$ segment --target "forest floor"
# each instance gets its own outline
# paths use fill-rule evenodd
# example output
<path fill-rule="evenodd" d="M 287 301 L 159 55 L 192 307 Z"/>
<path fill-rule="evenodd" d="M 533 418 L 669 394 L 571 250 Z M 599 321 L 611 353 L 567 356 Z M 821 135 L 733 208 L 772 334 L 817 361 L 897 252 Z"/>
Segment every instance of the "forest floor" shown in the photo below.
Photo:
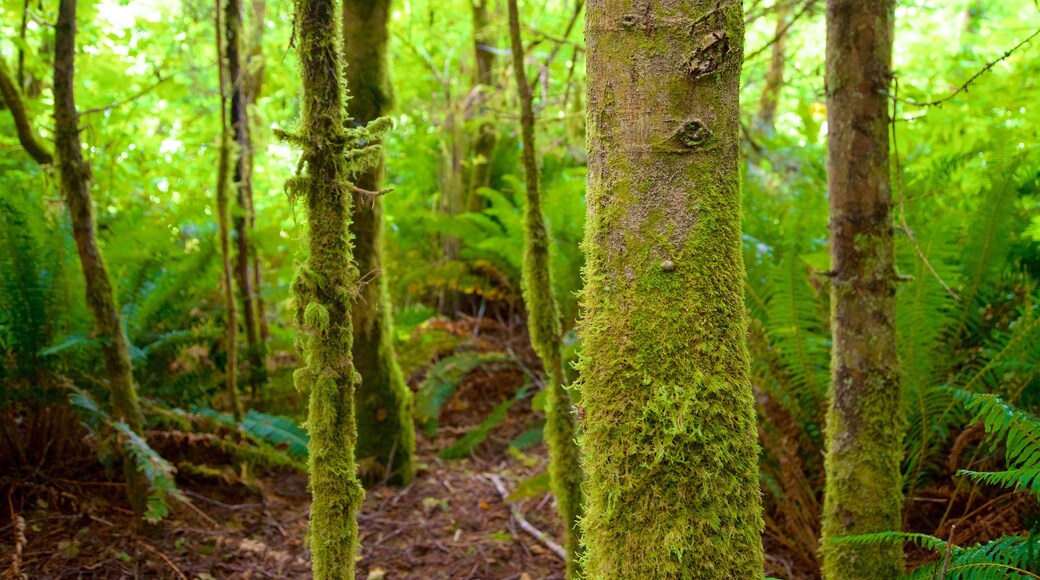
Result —
<path fill-rule="evenodd" d="M 173 512 L 159 527 L 137 530 L 117 474 L 104 472 L 67 407 L 55 411 L 48 423 L 65 431 L 65 447 L 52 453 L 65 461 L 13 478 L 0 475 L 0 578 L 60 579 L 83 578 L 163 578 L 200 580 L 310 577 L 309 553 L 305 544 L 309 499 L 305 474 L 289 469 L 259 471 L 246 479 L 228 466 L 223 479 L 179 473 L 176 481 L 187 501 L 173 503 Z M 531 527 L 560 543 L 562 531 L 544 481 L 548 454 L 543 442 L 519 451 L 514 442 L 544 421 L 541 413 L 531 408 L 531 397 L 522 400 L 464 460 L 441 460 L 436 454 L 482 423 L 496 405 L 513 397 L 519 388 L 534 378 L 538 364 L 525 333 L 508 330 L 466 339 L 466 347 L 482 352 L 509 352 L 516 364 L 483 366 L 467 373 L 443 408 L 435 436 L 418 433 L 417 477 L 403 489 L 380 483 L 369 487 L 358 520 L 362 550 L 357 563 L 357 578 L 372 580 L 421 579 L 494 579 L 527 580 L 563 578 L 564 562 L 545 541 L 524 530 L 518 515 Z M 1015 531 L 1029 497 L 1021 494 L 1008 494 L 962 508 L 966 516 L 957 520 L 959 545 L 968 545 Z M 804 549 L 782 540 L 784 533 L 765 534 L 768 575 L 789 579 L 818 579 L 818 568 L 812 560 L 818 531 L 808 529 Z M 911 528 L 930 531 L 941 517 L 946 499 L 955 493 L 950 483 L 942 488 L 917 492 Z M 908 548 L 908 562 L 918 565 L 938 557 L 920 549 Z M 472 325 L 442 324 L 457 336 L 475 337 Z M 416 389 L 423 375 L 416 371 L 408 382 Z M 22 522 L 11 522 L 10 513 L 17 514 Z M 508 503 L 502 495 L 517 491 Z"/>
<path fill-rule="evenodd" d="M 22 538 L 8 516 L 0 522 L 0 578 L 62 579 L 73 578 L 158 578 L 187 579 L 310 578 L 309 553 L 305 544 L 309 499 L 305 474 L 287 468 L 255 474 L 247 486 L 232 472 L 227 481 L 179 473 L 177 483 L 188 502 L 174 502 L 172 513 L 159 527 L 136 530 L 132 513 L 125 507 L 124 486 L 98 466 L 96 458 L 84 453 L 79 463 L 69 465 L 59 478 L 54 469 L 14 482 L 0 511 L 18 514 L 24 522 Z M 509 443 L 541 422 L 541 414 L 531 410 L 530 399 L 517 406 L 466 459 L 445 461 L 435 454 L 481 423 L 495 405 L 513 396 L 526 377 L 517 367 L 469 372 L 445 407 L 435 437 L 418 434 L 417 477 L 403 489 L 380 483 L 369 487 L 358 520 L 362 550 L 357 565 L 357 578 L 373 580 L 452 578 L 457 579 L 489 578 L 524 580 L 563 578 L 564 562 L 547 544 L 524 531 L 511 510 L 517 509 L 531 526 L 560 542 L 562 532 L 551 496 L 537 486 L 530 496 L 508 504 L 502 494 L 544 472 L 548 458 L 544 442 L 518 453 Z M 11 503 L 11 492 L 17 492 L 20 502 Z"/>
<path fill-rule="evenodd" d="M 56 502 L 47 502 L 42 493 L 31 511 L 24 513 L 25 533 L 19 573 L 34 579 L 95 578 L 303 578 L 311 575 L 305 541 L 309 497 L 305 475 L 289 470 L 265 474 L 249 486 L 216 484 L 212 481 L 179 482 L 191 505 L 180 504 L 158 529 L 135 532 L 131 513 L 122 506 L 122 486 L 104 481 L 47 481 L 50 495 L 59 494 Z M 359 518 L 362 553 L 357 565 L 357 577 L 370 579 L 449 578 L 492 578 L 513 579 L 562 578 L 563 562 L 546 546 L 521 529 L 493 481 L 511 487 L 544 469 L 544 444 L 519 459 L 505 452 L 510 439 L 502 434 L 521 430 L 527 418 L 517 416 L 499 427 L 498 432 L 468 459 L 445 462 L 436 457 L 434 442 L 421 437 L 419 461 L 423 466 L 414 482 L 402 489 L 379 484 L 368 489 Z M 556 538 L 560 532 L 550 495 L 542 493 L 515 503 L 530 524 Z M 5 564 L 13 562 L 12 527 L 9 522 L 1 531 L 0 557 Z M 60 494 L 75 494 L 79 513 L 71 514 L 61 504 Z M 8 568 L 3 576 L 14 577 L 14 569 Z"/>

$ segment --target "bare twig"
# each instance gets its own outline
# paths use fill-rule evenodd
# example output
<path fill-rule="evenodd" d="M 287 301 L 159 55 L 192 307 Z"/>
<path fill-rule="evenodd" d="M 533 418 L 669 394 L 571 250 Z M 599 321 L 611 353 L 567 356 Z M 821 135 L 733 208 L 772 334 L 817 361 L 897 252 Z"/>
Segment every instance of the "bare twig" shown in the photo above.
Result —
<path fill-rule="evenodd" d="M 892 95 L 893 100 L 909 105 L 919 107 L 930 107 L 939 106 L 955 97 L 962 92 L 966 92 L 970 85 L 996 65 L 1010 57 L 1014 53 L 1040 34 L 1040 29 L 1038 29 L 1029 36 L 1010 49 L 1005 52 L 999 57 L 985 65 L 965 82 L 951 93 L 944 97 L 933 101 L 925 102 L 921 102 L 909 99 L 900 99 L 897 94 Z"/>
<path fill-rule="evenodd" d="M 188 580 L 188 578 L 180 568 L 165 554 L 142 540 L 137 539 L 137 543 L 150 552 L 160 557 L 174 572 L 181 580 Z"/>
<path fill-rule="evenodd" d="M 960 297 L 942 278 L 935 269 L 915 239 L 906 219 L 905 202 L 900 156 L 898 150 L 897 127 L 896 121 L 898 109 L 898 80 L 893 80 L 894 94 L 893 111 L 891 121 L 892 143 L 898 194 L 899 198 L 900 218 L 903 230 L 919 257 L 932 275 L 940 284 L 948 294 L 956 300 L 960 302 Z"/>
<path fill-rule="evenodd" d="M 776 32 L 772 39 L 762 46 L 748 53 L 744 58 L 745 63 L 750 61 L 779 41 L 785 36 L 787 32 L 801 17 L 809 12 L 815 4 L 817 0 L 807 0 L 800 11 L 793 16 L 790 21 Z"/>
<path fill-rule="evenodd" d="M 511 503 L 510 508 L 512 517 L 520 527 L 523 530 L 547 547 L 555 554 L 563 560 L 567 561 L 567 553 L 565 549 L 553 540 L 547 533 L 543 532 L 528 522 L 522 513 L 518 505 Z M 497 475 L 487 475 L 486 477 L 494 485 L 504 501 L 508 499 L 509 493 L 501 477 Z"/>

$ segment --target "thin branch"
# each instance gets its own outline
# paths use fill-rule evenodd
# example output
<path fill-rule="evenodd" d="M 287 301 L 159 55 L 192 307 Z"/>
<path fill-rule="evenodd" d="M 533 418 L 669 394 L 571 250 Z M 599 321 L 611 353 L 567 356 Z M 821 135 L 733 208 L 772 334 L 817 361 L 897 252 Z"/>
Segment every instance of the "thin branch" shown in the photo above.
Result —
<path fill-rule="evenodd" d="M 946 283 L 935 269 L 924 253 L 914 236 L 906 218 L 905 201 L 906 196 L 904 192 L 901 163 L 898 147 L 897 130 L 896 120 L 898 111 L 898 80 L 893 80 L 894 92 L 893 112 L 891 118 L 891 127 L 894 162 L 899 200 L 900 218 L 903 230 L 917 254 L 929 271 L 949 295 L 959 302 L 960 296 Z"/>
<path fill-rule="evenodd" d="M 137 100 L 145 96 L 162 84 L 171 79 L 174 75 L 163 77 L 157 72 L 158 80 L 151 85 L 128 97 L 105 106 L 85 110 L 79 113 L 81 117 L 92 114 L 106 112 Z"/>
<path fill-rule="evenodd" d="M 24 100 L 20 91 L 8 72 L 6 63 L 0 57 L 0 95 L 13 116 L 19 141 L 28 154 L 41 166 L 53 165 L 54 161 L 53 155 L 39 140 L 33 128 L 26 109 Z"/>
<path fill-rule="evenodd" d="M 780 41 L 787 33 L 792 26 L 816 4 L 816 0 L 807 0 L 800 11 L 794 15 L 788 23 L 777 31 L 771 40 L 764 45 L 749 53 L 744 58 L 745 63 L 750 61 L 768 49 L 774 44 Z"/>
<path fill-rule="evenodd" d="M 996 65 L 1005 60 L 1040 34 L 1040 29 L 1038 29 L 1029 36 L 1010 49 L 1005 52 L 998 58 L 988 63 L 954 91 L 945 97 L 933 101 L 925 102 L 921 102 L 909 99 L 900 99 L 897 94 L 890 96 L 894 101 L 913 106 L 925 108 L 939 106 L 955 97 L 959 94 L 966 91 L 977 79 L 990 70 Z"/>

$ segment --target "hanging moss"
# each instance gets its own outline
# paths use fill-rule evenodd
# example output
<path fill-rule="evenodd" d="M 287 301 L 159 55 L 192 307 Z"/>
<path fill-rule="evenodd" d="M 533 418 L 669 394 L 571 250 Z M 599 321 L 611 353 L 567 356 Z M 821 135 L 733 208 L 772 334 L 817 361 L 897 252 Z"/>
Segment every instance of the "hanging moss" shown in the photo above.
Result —
<path fill-rule="evenodd" d="M 352 300 L 358 295 L 359 274 L 353 260 L 349 231 L 354 187 L 349 175 L 372 168 L 380 160 L 380 147 L 369 144 L 388 128 L 388 122 L 379 121 L 366 128 L 348 129 L 345 110 L 339 3 L 333 0 L 296 0 L 294 33 L 302 81 L 302 120 L 297 134 L 281 133 L 282 138 L 302 148 L 301 171 L 286 184 L 291 199 L 303 200 L 307 215 L 307 259 L 298 269 L 292 284 L 302 366 L 293 374 L 299 390 L 310 393 L 308 411 L 310 485 L 312 496 L 309 536 L 314 578 L 320 580 L 352 578 L 358 545 L 356 515 L 364 494 L 356 474 L 355 449 L 357 442 L 354 396 L 361 379 L 353 364 Z"/>
<path fill-rule="evenodd" d="M 363 378 L 356 393 L 358 436 L 357 454 L 362 478 L 371 481 L 387 480 L 399 484 L 407 484 L 414 476 L 415 435 L 412 414 L 412 395 L 406 384 L 394 353 L 391 314 L 386 277 L 383 272 L 383 209 L 381 198 L 355 192 L 353 196 L 353 219 L 350 228 L 354 243 L 354 254 L 359 271 L 366 280 L 353 307 L 354 342 L 353 351 L 355 366 Z M 344 47 L 347 86 L 351 96 L 347 110 L 356 123 L 363 124 L 373 121 L 385 114 L 392 104 L 393 98 L 387 63 L 389 0 L 346 0 L 343 7 Z M 383 165 L 381 156 L 378 164 L 354 175 L 358 188 L 374 192 L 380 191 L 383 174 Z"/>
<path fill-rule="evenodd" d="M 567 574 L 570 579 L 580 575 L 580 530 L 578 525 L 583 509 L 581 485 L 583 479 L 579 451 L 575 443 L 576 423 L 571 411 L 570 399 L 564 388 L 561 348 L 561 330 L 559 310 L 553 291 L 551 275 L 550 240 L 542 211 L 534 132 L 535 123 L 531 88 L 526 77 L 518 11 L 517 0 L 509 0 L 508 6 L 514 70 L 519 93 L 526 197 L 524 259 L 522 273 L 523 296 L 528 313 L 528 328 L 532 343 L 546 370 L 546 422 L 545 435 L 550 453 L 549 473 L 551 485 L 564 526 L 568 553 Z"/>
<path fill-rule="evenodd" d="M 74 92 L 74 68 L 76 17 L 76 0 L 61 0 L 55 31 L 54 71 L 55 149 L 60 177 L 61 190 L 69 211 L 73 232 L 84 276 L 87 304 L 95 321 L 105 364 L 111 401 L 113 419 L 124 422 L 135 434 L 143 434 L 143 422 L 135 387 L 129 350 L 108 272 L 95 235 L 95 223 L 90 192 L 91 170 L 83 157 Z M 124 457 L 124 472 L 128 486 L 128 498 L 135 512 L 140 515 L 145 512 L 148 490 L 148 481 L 128 457 Z"/>
<path fill-rule="evenodd" d="M 591 578 L 676 578 L 725 579 L 762 577 L 763 570 L 761 501 L 758 483 L 756 428 L 747 351 L 738 159 L 738 94 L 743 38 L 743 19 L 740 1 L 701 2 L 665 1 L 625 13 L 609 0 L 590 0 L 586 8 L 587 74 L 588 219 L 586 228 L 580 389 L 584 411 L 582 444 L 586 471 L 587 512 L 582 522 L 586 573 Z M 691 128 L 702 138 L 681 138 Z"/>
<path fill-rule="evenodd" d="M 903 572 L 903 548 L 897 543 L 872 544 L 830 541 L 841 536 L 899 530 L 902 523 L 902 440 L 906 429 L 895 335 L 896 285 L 898 278 L 894 265 L 888 132 L 888 92 L 891 76 L 893 3 L 864 0 L 838 0 L 829 3 L 827 17 L 828 186 L 830 205 L 831 296 L 833 345 L 831 366 L 832 380 L 827 421 L 826 482 L 821 545 L 824 577 L 847 579 L 897 578 Z"/>

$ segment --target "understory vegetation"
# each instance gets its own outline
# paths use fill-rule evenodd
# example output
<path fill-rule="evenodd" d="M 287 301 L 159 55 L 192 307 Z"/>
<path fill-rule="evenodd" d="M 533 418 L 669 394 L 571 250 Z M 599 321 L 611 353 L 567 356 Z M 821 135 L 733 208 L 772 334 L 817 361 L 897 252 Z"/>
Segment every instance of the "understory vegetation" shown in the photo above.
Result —
<path fill-rule="evenodd" d="M 670 223 L 663 204 L 648 216 L 598 220 L 618 196 L 585 197 L 597 151 L 586 148 L 586 128 L 614 127 L 589 113 L 583 22 L 598 1 L 515 2 L 522 61 L 514 70 L 506 0 L 394 0 L 370 3 L 385 12 L 384 62 L 391 86 L 371 118 L 350 113 L 362 105 L 345 69 L 339 1 L 238 2 L 237 49 L 230 52 L 227 2 L 79 0 L 75 46 L 75 109 L 94 226 L 125 340 L 142 423 L 121 415 L 107 352 L 117 347 L 87 302 L 89 290 L 63 174 L 53 156 L 57 135 L 59 3 L 0 0 L 0 570 L 5 578 L 123 577 L 244 578 L 260 569 L 276 577 L 305 577 L 314 555 L 329 565 L 317 577 L 401 578 L 582 577 L 581 525 L 589 489 L 585 432 L 618 435 L 614 422 L 587 430 L 584 373 L 596 368 L 582 342 L 632 346 L 589 321 L 594 296 L 638 279 L 646 292 L 668 292 L 672 258 L 633 249 L 617 233 L 637 219 Z M 854 546 L 896 547 L 905 578 L 1040 578 L 1040 10 L 1032 1 L 895 2 L 893 80 L 886 93 L 895 271 L 895 339 L 903 416 L 901 528 L 826 540 Z M 743 45 L 738 126 L 669 138 L 712 148 L 738 139 L 747 349 L 756 420 L 765 578 L 822 578 L 828 413 L 834 343 L 827 162 L 828 112 L 824 77 L 826 4 L 823 0 L 745 0 L 743 43 L 731 41 L 720 54 Z M 354 421 L 354 401 L 368 368 L 395 390 Z M 654 413 L 687 403 L 680 392 L 638 412 L 666 433 L 709 432 Z M 636 265 L 613 280 L 582 281 L 610 251 Z M 338 23 L 317 40 L 300 15 L 320 4 Z M 697 217 L 683 218 L 697 233 L 717 226 L 708 194 L 697 191 Z M 373 362 L 350 353 L 360 320 L 375 329 Z M 128 500 L 125 470 L 147 489 L 142 506 Z M 592 420 L 619 420 L 613 409 L 592 405 Z M 619 246 L 590 248 L 586 219 L 599 237 Z M 629 15 L 611 14 L 612 34 L 630 28 Z M 343 500 L 310 510 L 310 492 Z M 634 167 L 622 167 L 637 188 L 652 183 Z M 636 337 L 668 351 L 669 336 Z M 347 245 L 376 260 L 367 272 Z M 611 101 L 595 114 L 635 104 Z M 620 126 L 617 136 L 651 129 Z M 651 389 L 650 372 L 634 389 Z"/>

